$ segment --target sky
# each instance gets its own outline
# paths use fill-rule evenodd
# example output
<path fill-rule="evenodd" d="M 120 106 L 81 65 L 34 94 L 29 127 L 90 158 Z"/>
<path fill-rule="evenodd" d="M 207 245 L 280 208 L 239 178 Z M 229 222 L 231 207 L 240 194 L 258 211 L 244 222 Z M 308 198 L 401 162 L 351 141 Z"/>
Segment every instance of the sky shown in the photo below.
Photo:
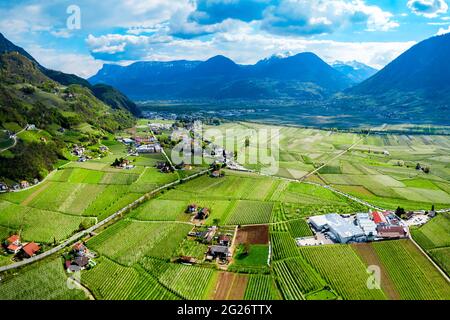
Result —
<path fill-rule="evenodd" d="M 276 54 L 296 54 L 302 52 L 314 52 L 327 62 L 355 60 L 380 69 L 416 43 L 430 37 L 450 32 L 450 0 L 127 0 L 93 1 L 89 0 L 0 0 L 0 30 L 7 38 L 25 49 L 46 67 L 71 73 L 87 78 L 95 74 L 105 63 L 127 65 L 137 61 L 205 60 L 219 54 L 224 55 L 241 64 L 253 64 L 260 60 Z"/>

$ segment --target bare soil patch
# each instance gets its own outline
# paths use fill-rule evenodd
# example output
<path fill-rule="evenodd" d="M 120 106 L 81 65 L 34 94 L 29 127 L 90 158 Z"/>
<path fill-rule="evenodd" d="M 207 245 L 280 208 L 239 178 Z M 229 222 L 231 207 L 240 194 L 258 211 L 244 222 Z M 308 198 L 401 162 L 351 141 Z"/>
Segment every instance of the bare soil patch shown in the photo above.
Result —
<path fill-rule="evenodd" d="M 223 272 L 219 274 L 214 294 L 213 295 L 213 300 L 243 300 L 248 281 L 248 276 L 246 275 L 230 273 L 231 272 Z"/>
<path fill-rule="evenodd" d="M 238 230 L 236 238 L 236 244 L 268 244 L 269 240 L 269 225 L 262 225 L 260 226 L 250 226 L 242 227 Z"/>

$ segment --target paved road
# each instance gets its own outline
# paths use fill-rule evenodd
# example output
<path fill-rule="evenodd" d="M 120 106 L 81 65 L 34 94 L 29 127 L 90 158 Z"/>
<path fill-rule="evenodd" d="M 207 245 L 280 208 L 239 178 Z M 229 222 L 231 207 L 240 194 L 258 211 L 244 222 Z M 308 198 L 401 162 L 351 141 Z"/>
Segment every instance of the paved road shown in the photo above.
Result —
<path fill-rule="evenodd" d="M 57 246 L 51 249 L 33 257 L 16 263 L 1 267 L 0 268 L 0 272 L 2 272 L 22 267 L 41 260 L 54 254 L 69 246 L 81 238 L 88 235 L 96 230 L 112 221 L 117 218 L 120 217 L 129 210 L 135 208 L 153 196 L 161 191 L 177 185 L 184 182 L 194 179 L 211 171 L 208 169 L 183 179 L 179 180 L 173 182 L 160 187 L 144 195 L 132 203 L 121 209 L 102 221 L 87 229 L 79 232 L 69 238 Z"/>

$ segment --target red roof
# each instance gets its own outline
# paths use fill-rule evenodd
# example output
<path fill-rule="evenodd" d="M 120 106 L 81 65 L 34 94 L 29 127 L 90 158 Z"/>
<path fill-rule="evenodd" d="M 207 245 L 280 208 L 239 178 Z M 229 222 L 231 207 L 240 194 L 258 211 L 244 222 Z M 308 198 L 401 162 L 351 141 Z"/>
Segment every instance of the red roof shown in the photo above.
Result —
<path fill-rule="evenodd" d="M 10 244 L 7 248 L 10 252 L 11 251 L 15 252 L 21 248 L 21 247 L 14 244 Z"/>
<path fill-rule="evenodd" d="M 32 242 L 27 244 L 23 247 L 24 252 L 30 257 L 34 256 L 36 252 L 37 252 L 41 249 L 40 248 L 36 243 Z"/>
<path fill-rule="evenodd" d="M 11 236 L 7 239 L 7 242 L 10 244 L 17 242 L 15 241 L 18 241 L 20 242 L 20 236 L 17 235 L 13 235 Z"/>
<path fill-rule="evenodd" d="M 384 215 L 383 215 L 376 211 L 375 211 L 372 213 L 375 224 L 379 224 L 383 222 L 386 223 L 386 219 L 385 219 Z"/>

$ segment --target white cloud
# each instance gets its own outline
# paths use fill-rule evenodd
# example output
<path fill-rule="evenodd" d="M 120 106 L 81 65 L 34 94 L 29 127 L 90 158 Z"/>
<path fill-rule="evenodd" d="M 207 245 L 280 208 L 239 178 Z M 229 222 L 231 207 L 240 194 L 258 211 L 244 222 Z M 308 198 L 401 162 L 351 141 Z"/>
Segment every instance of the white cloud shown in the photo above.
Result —
<path fill-rule="evenodd" d="M 191 60 L 205 60 L 213 56 L 221 54 L 229 57 L 238 63 L 247 64 L 252 64 L 271 55 L 286 52 L 298 53 L 308 51 L 314 52 L 328 62 L 339 60 L 347 61 L 356 60 L 377 68 L 381 68 L 416 43 L 414 42 L 341 42 L 329 40 L 317 40 L 278 36 L 262 33 L 254 33 L 252 26 L 244 25 L 237 32 L 229 33 L 225 32 L 216 34 L 209 40 L 191 39 L 180 39 L 174 38 L 169 41 L 154 42 L 150 37 L 142 36 L 133 49 L 134 53 L 138 51 L 141 55 L 131 60 L 148 60 L 165 61 L 186 59 Z M 104 36 L 97 38 L 91 35 L 89 42 L 92 50 L 105 50 L 105 45 L 116 45 L 111 39 L 118 39 L 125 41 L 130 38 L 119 35 L 110 35 L 106 40 Z M 126 45 L 125 51 L 129 49 Z M 122 56 L 127 57 L 127 53 Z M 111 60 L 115 60 L 112 55 Z"/>
<path fill-rule="evenodd" d="M 417 15 L 423 16 L 427 18 L 433 18 L 437 17 L 442 14 L 445 14 L 448 10 L 448 6 L 445 0 L 408 0 L 407 6 L 411 11 Z"/>
<path fill-rule="evenodd" d="M 83 78 L 87 78 L 97 73 L 103 64 L 103 61 L 97 60 L 88 54 L 77 54 L 58 51 L 58 50 L 42 48 L 41 46 L 35 45 L 27 48 L 27 50 L 39 63 L 48 68 L 71 74 L 75 74 Z"/>
<path fill-rule="evenodd" d="M 443 28 L 440 28 L 437 33 L 436 35 L 440 36 L 443 35 L 450 33 L 450 25 L 447 29 Z"/>
<path fill-rule="evenodd" d="M 303 35 L 326 34 L 332 33 L 338 29 L 350 26 L 355 27 L 359 25 L 365 26 L 366 31 L 387 31 L 395 28 L 400 25 L 394 20 L 392 13 L 383 10 L 379 7 L 374 5 L 367 5 L 364 1 L 360 0 L 349 1 L 339 0 L 322 1 L 320 0 L 282 0 L 279 5 L 270 7 L 266 10 L 262 25 L 264 29 L 270 32 L 281 34 Z"/>

